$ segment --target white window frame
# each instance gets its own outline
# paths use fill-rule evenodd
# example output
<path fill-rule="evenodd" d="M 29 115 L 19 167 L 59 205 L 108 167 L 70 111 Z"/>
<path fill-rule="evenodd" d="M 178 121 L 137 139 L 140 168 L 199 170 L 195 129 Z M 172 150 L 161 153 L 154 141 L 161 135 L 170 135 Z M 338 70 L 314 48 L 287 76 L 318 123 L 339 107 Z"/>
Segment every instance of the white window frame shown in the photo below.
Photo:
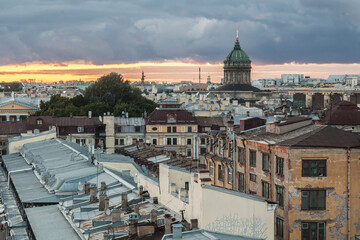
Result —
<path fill-rule="evenodd" d="M 214 177 L 214 163 L 212 162 L 210 162 L 209 171 L 209 175 L 212 177 Z"/>
<path fill-rule="evenodd" d="M 77 129 L 78 133 L 84 132 L 84 127 L 79 127 L 78 125 Z"/>

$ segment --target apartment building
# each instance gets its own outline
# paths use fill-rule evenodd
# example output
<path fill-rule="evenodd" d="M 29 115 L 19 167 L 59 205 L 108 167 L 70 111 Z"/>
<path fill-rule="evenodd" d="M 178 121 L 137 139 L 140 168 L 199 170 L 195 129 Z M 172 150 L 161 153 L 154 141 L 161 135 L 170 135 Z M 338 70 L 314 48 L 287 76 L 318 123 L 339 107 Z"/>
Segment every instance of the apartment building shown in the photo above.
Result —
<path fill-rule="evenodd" d="M 162 147 L 168 150 L 173 150 L 190 158 L 197 159 L 199 154 L 198 151 L 198 127 L 196 119 L 187 111 L 181 108 L 181 104 L 177 101 L 171 98 L 167 98 L 158 104 L 158 108 L 150 114 L 146 120 L 146 142 L 159 147 Z"/>
<path fill-rule="evenodd" d="M 210 138 L 209 153 L 205 155 L 204 160 L 207 164 L 212 184 L 264 198 L 268 201 L 277 203 L 275 235 L 277 239 L 343 239 L 354 238 L 360 231 L 358 223 L 360 219 L 359 209 L 360 203 L 358 196 L 360 192 L 360 187 L 356 184 L 360 167 L 360 136 L 355 134 L 325 125 L 313 125 L 311 118 L 295 117 L 269 123 L 265 126 L 243 131 L 237 131 L 233 142 L 226 132 L 219 132 Z"/>

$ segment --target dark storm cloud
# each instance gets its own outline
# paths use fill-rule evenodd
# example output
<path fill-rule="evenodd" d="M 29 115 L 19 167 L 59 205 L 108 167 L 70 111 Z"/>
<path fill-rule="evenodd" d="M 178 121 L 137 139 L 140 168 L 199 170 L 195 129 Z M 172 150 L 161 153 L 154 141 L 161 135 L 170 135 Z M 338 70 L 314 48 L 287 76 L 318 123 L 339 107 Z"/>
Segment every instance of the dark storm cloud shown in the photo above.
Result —
<path fill-rule="evenodd" d="M 161 61 L 165 59 L 192 59 L 198 61 L 222 61 L 226 55 L 233 47 L 236 29 L 239 29 L 241 46 L 245 49 L 255 63 L 312 62 L 321 63 L 336 62 L 340 63 L 359 62 L 360 48 L 360 1 L 310 0 L 215 1 L 211 0 L 182 1 L 148 0 L 133 1 L 105 0 L 82 1 L 49 0 L 10 0 L 1 2 L 0 17 L 0 64 L 14 64 L 33 61 L 52 62 L 62 62 L 78 60 L 89 61 L 98 64 L 145 61 Z"/>

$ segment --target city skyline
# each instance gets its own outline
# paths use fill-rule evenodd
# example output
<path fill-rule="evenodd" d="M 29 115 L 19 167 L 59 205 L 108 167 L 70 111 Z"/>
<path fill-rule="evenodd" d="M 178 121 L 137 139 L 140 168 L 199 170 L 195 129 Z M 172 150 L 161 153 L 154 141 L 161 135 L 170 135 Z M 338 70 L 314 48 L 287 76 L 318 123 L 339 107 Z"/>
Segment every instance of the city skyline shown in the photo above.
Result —
<path fill-rule="evenodd" d="M 280 77 L 280 73 L 301 73 L 315 77 L 325 77 L 330 74 L 357 74 L 359 69 L 360 37 L 359 15 L 360 2 L 350 0 L 339 3 L 332 1 L 302 1 L 298 0 L 286 1 L 282 0 L 249 2 L 250 1 L 185 1 L 174 3 L 163 1 L 139 1 L 135 2 L 119 1 L 92 1 L 85 4 L 74 1 L 38 1 L 38 5 L 30 1 L 7 1 L 0 13 L 0 32 L 3 36 L 0 40 L 0 81 L 16 81 L 22 79 L 35 79 L 46 82 L 65 80 L 93 80 L 114 70 L 124 75 L 126 79 L 135 80 L 140 79 L 142 70 L 147 73 L 147 80 L 160 82 L 165 81 L 170 82 L 180 80 L 197 80 L 198 67 L 202 67 L 203 77 L 210 73 L 215 82 L 219 82 L 222 74 L 222 62 L 233 46 L 237 28 L 239 32 L 240 45 L 247 53 L 252 61 L 252 79 Z M 38 72 L 32 72 L 24 65 L 36 68 Z M 188 68 L 183 71 L 184 63 Z M 64 66 L 59 69 L 52 66 Z M 74 63 L 78 68 L 71 67 Z"/>

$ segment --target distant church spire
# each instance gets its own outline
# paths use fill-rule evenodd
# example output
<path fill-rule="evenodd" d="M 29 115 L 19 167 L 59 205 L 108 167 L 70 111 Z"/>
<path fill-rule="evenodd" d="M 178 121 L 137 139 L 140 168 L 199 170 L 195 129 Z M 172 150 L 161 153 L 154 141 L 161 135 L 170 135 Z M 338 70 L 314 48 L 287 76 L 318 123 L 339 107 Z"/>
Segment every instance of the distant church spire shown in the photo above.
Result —
<path fill-rule="evenodd" d="M 239 30 L 236 30 L 236 41 L 239 41 L 239 35 L 238 37 Z"/>

